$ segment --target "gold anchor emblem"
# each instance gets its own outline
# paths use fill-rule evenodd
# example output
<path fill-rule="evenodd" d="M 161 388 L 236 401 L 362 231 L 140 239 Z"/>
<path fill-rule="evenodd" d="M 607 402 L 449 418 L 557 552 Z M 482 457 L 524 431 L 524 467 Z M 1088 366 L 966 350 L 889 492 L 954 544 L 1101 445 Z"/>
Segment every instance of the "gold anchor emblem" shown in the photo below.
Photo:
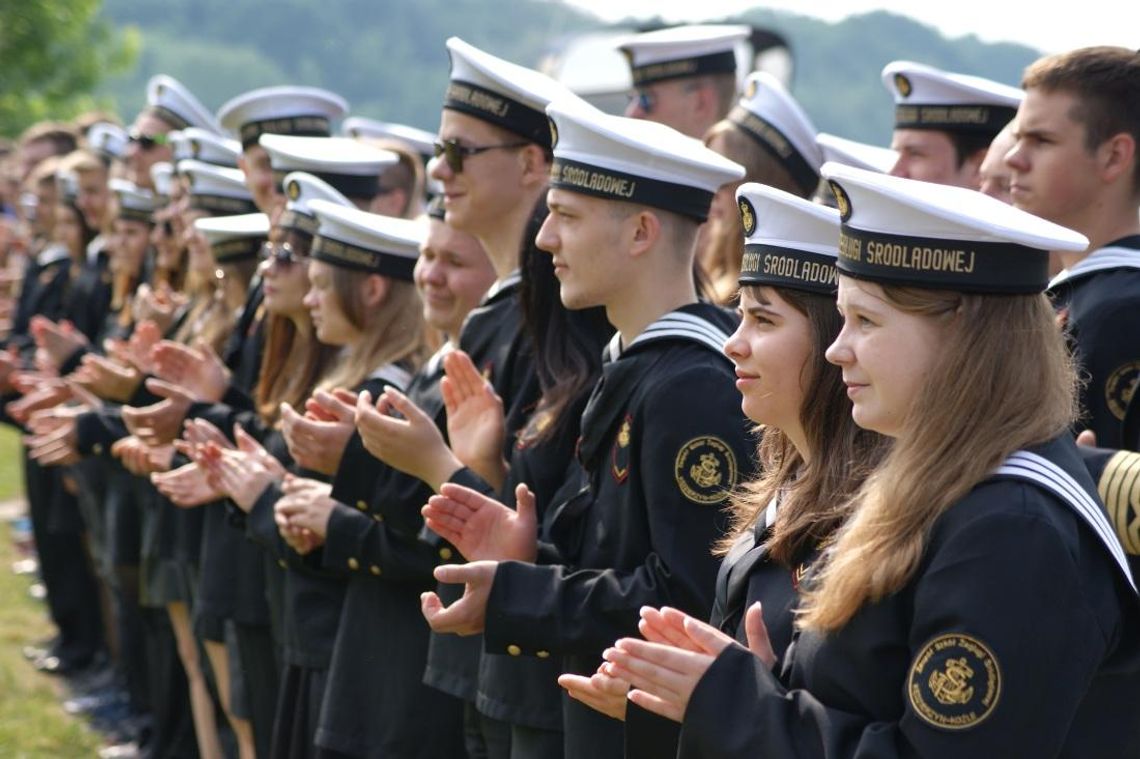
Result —
<path fill-rule="evenodd" d="M 719 485 L 723 479 L 723 475 L 720 471 L 720 465 L 715 455 L 711 454 L 704 454 L 699 457 L 699 463 L 693 465 L 690 469 L 690 475 L 695 482 L 702 488 L 710 488 Z"/>
<path fill-rule="evenodd" d="M 968 703 L 974 695 L 974 688 L 968 684 L 975 671 L 968 665 L 966 657 L 955 659 L 949 659 L 946 663 L 945 670 L 932 672 L 928 682 L 931 692 L 939 702 L 945 705 L 959 705 Z"/>

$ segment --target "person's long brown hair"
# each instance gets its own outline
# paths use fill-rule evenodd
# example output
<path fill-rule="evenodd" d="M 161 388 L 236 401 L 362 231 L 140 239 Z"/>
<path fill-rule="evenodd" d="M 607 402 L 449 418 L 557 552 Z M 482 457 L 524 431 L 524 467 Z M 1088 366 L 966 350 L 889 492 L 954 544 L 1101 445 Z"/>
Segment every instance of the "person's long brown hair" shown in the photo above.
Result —
<path fill-rule="evenodd" d="M 426 351 L 421 301 L 412 282 L 391 279 L 384 301 L 378 308 L 370 311 L 365 302 L 361 286 L 362 273 L 345 267 L 330 266 L 331 277 L 334 293 L 349 322 L 359 330 L 367 333 L 368 338 L 363 347 L 349 352 L 341 351 L 341 358 L 319 384 L 320 389 L 345 388 L 351 390 L 357 387 L 378 368 L 390 363 L 405 362 L 413 371 L 422 360 Z"/>
<path fill-rule="evenodd" d="M 280 403 L 288 403 L 302 414 L 304 401 L 311 395 L 320 378 L 335 362 L 339 348 L 318 342 L 311 321 L 307 320 L 304 328 L 299 330 L 293 320 L 281 314 L 268 314 L 265 318 L 265 345 L 255 393 L 257 411 L 264 422 L 271 425 L 278 420 Z M 298 256 L 307 257 L 311 246 L 312 236 L 290 231 L 284 238 Z M 293 266 L 307 267 L 306 259 L 292 263 Z"/>
<path fill-rule="evenodd" d="M 706 284 L 716 302 L 728 305 L 736 295 L 744 238 L 743 227 L 738 213 L 732 211 L 727 218 L 712 220 L 702 229 L 698 244 L 697 259 L 704 274 Z M 722 154 L 745 167 L 746 173 L 742 182 L 758 182 L 803 197 L 804 193 L 787 170 L 767 151 L 737 125 L 726 119 L 713 125 L 704 136 L 706 147 L 716 137 L 721 137 L 723 142 Z"/>
<path fill-rule="evenodd" d="M 717 553 L 725 553 L 741 534 L 751 530 L 773 497 L 779 496 L 779 508 L 768 547 L 771 558 L 789 567 L 834 534 L 850 513 L 850 499 L 881 458 L 889 442 L 879 434 L 859 428 L 852 419 L 840 368 L 827 362 L 823 355 L 840 331 L 841 321 L 834 296 L 783 288 L 748 287 L 748 295 L 765 305 L 770 301 L 765 292 L 774 292 L 809 321 L 813 349 L 803 371 L 804 402 L 799 415 L 811 454 L 807 462 L 785 433 L 773 427 L 764 428 L 757 450 L 762 476 L 741 486 L 731 499 L 731 527 L 726 538 L 717 545 Z"/>
<path fill-rule="evenodd" d="M 853 515 L 841 529 L 801 607 L 799 625 L 828 632 L 844 626 L 863 605 L 875 602 L 903 588 L 918 569 L 931 528 L 938 518 L 992 472 L 1013 451 L 1049 440 L 1066 431 L 1075 416 L 1076 374 L 1047 299 L 1041 295 L 984 295 L 884 286 L 885 299 L 898 310 L 944 322 L 943 342 L 887 456 L 855 496 Z"/>

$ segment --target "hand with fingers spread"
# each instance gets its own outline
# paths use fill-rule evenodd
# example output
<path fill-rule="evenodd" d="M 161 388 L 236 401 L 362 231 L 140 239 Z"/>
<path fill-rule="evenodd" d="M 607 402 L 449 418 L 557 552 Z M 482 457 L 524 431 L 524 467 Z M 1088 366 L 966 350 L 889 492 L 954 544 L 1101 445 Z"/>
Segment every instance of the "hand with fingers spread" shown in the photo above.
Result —
<path fill-rule="evenodd" d="M 628 698 L 640 707 L 677 722 L 681 721 L 695 687 L 720 653 L 730 645 L 737 645 L 733 638 L 706 623 L 675 610 L 663 609 L 661 617 L 654 620 L 651 627 L 667 636 L 681 635 L 686 639 L 681 647 L 666 643 L 645 641 L 629 638 L 621 639 L 603 653 L 603 657 L 611 666 L 606 670 L 610 675 L 625 680 L 633 686 Z M 745 622 L 749 650 L 768 667 L 774 666 L 776 659 L 764 624 L 760 603 L 755 603 L 747 610 Z M 641 614 L 645 621 L 646 610 Z"/>
<path fill-rule="evenodd" d="M 77 449 L 77 436 L 76 415 L 55 415 L 50 412 L 39 412 L 31 419 L 31 427 L 33 434 L 24 438 L 28 456 L 35 460 L 42 466 L 70 465 L 78 462 L 80 458 Z"/>
<path fill-rule="evenodd" d="M 60 367 L 78 350 L 89 346 L 89 340 L 68 321 L 55 322 L 42 316 L 36 316 L 31 319 L 30 329 L 38 350 L 37 354 L 42 356 L 48 365 L 56 369 Z"/>
<path fill-rule="evenodd" d="M 365 447 L 372 455 L 394 468 L 418 478 L 437 491 L 462 465 L 447 446 L 433 420 L 429 417 L 402 393 L 389 386 L 381 395 L 374 407 L 369 392 L 362 392 L 357 400 L 355 421 Z"/>
<path fill-rule="evenodd" d="M 203 419 L 192 419 L 185 422 L 183 426 L 183 439 L 194 446 L 203 446 L 211 442 L 220 449 L 231 449 L 235 447 L 220 429 L 212 423 Z"/>
<path fill-rule="evenodd" d="M 71 394 L 67 386 L 59 382 L 53 382 L 45 385 L 25 395 L 21 398 L 8 403 L 5 408 L 8 415 L 19 424 L 26 424 L 31 415 L 39 411 L 56 407 L 69 399 Z"/>
<path fill-rule="evenodd" d="M 336 504 L 331 495 L 331 484 L 305 478 L 289 476 L 283 484 L 283 496 L 275 505 L 275 514 L 281 535 L 297 551 L 296 542 L 308 550 L 297 552 L 306 553 L 324 542 L 330 516 Z"/>
<path fill-rule="evenodd" d="M 153 377 L 146 380 L 146 388 L 157 395 L 162 396 L 163 400 L 144 407 L 122 407 L 122 418 L 129 431 L 151 445 L 164 445 L 173 441 L 178 435 L 186 416 L 194 399 L 186 389 Z"/>
<path fill-rule="evenodd" d="M 306 403 L 306 412 L 303 416 L 286 403 L 280 404 L 282 431 L 290 454 L 300 466 L 327 475 L 335 475 L 345 448 L 355 428 L 355 396 L 345 392 L 341 396 L 324 391 L 318 391 Z"/>
<path fill-rule="evenodd" d="M 80 367 L 69 376 L 75 382 L 101 398 L 109 401 L 126 402 L 137 389 L 143 378 L 141 373 L 135 368 L 121 364 L 94 353 L 88 353 L 83 356 Z"/>
<path fill-rule="evenodd" d="M 441 583 L 460 584 L 465 585 L 463 597 L 445 608 L 436 592 L 421 593 L 421 610 L 430 627 L 437 633 L 453 633 L 464 636 L 482 633 L 485 627 L 487 603 L 498 565 L 496 561 L 478 561 L 460 565 L 440 565 L 434 571 L 435 578 Z"/>
<path fill-rule="evenodd" d="M 132 366 L 144 374 L 153 373 L 153 364 L 151 353 L 154 346 L 161 338 L 161 332 L 153 321 L 142 321 L 137 324 L 128 340 L 110 339 L 104 341 L 104 349 L 105 353 L 123 365 Z"/>
<path fill-rule="evenodd" d="M 624 722 L 626 714 L 629 683 L 619 678 L 611 676 L 608 671 L 609 663 L 603 662 L 595 673 L 589 677 L 570 674 L 564 674 L 558 677 L 557 683 L 565 689 L 570 697 L 611 718 Z"/>
<path fill-rule="evenodd" d="M 235 426 L 234 432 L 237 449 L 222 449 L 212 442 L 206 444 L 202 464 L 209 472 L 219 487 L 239 508 L 248 513 L 266 488 L 282 479 L 285 473 L 283 466 L 254 439 L 239 426 Z"/>
<path fill-rule="evenodd" d="M 145 283 L 137 288 L 133 303 L 135 316 L 140 321 L 146 320 L 153 323 L 161 334 L 166 332 L 174 322 L 179 309 L 183 307 L 188 300 L 188 296 L 184 293 L 173 291 L 165 282 L 153 289 Z"/>
<path fill-rule="evenodd" d="M 485 380 L 466 353 L 456 349 L 442 359 L 446 375 L 440 382 L 440 389 L 447 413 L 448 436 L 451 448 L 457 458 L 497 489 L 501 487 L 506 477 L 507 464 L 502 454 L 506 432 L 503 402 L 489 382 Z"/>
<path fill-rule="evenodd" d="M 11 383 L 16 391 L 22 394 L 27 394 L 48 386 L 53 386 L 64 382 L 55 371 L 23 370 L 14 372 L 10 378 Z"/>
<path fill-rule="evenodd" d="M 183 508 L 195 507 L 219 500 L 225 496 L 219 487 L 212 481 L 208 472 L 196 463 L 188 463 L 174 470 L 151 474 L 150 479 L 155 488 L 176 505 Z"/>
<path fill-rule="evenodd" d="M 422 509 L 426 525 L 444 539 L 453 544 L 468 561 L 491 560 L 501 561 L 512 560 L 534 562 L 537 554 L 537 522 L 535 496 L 524 483 L 516 487 L 516 511 L 493 499 L 466 487 L 451 483 L 441 485 L 439 494 L 430 498 L 427 505 Z"/>
<path fill-rule="evenodd" d="M 155 462 L 161 463 L 163 459 L 161 452 L 156 456 L 151 455 L 156 449 L 134 436 L 129 436 L 116 441 L 111 448 L 111 455 L 120 460 L 126 470 L 138 476 L 146 476 L 161 470 L 156 466 Z M 173 446 L 164 446 L 172 452 Z M 170 468 L 168 463 L 166 468 Z"/>
<path fill-rule="evenodd" d="M 154 366 L 154 374 L 161 379 L 186 389 L 196 400 L 211 403 L 221 400 L 230 384 L 230 372 L 212 348 L 206 342 L 198 341 L 193 348 L 164 339 L 156 344 L 151 353 Z"/>

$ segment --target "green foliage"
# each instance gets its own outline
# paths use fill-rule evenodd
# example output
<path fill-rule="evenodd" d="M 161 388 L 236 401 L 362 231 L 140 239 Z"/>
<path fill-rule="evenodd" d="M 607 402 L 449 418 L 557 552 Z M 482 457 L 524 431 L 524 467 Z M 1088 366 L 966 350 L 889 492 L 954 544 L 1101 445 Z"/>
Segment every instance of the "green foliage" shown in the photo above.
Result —
<path fill-rule="evenodd" d="M 853 16 L 834 24 L 803 16 L 756 9 L 743 15 L 747 22 L 768 27 L 787 37 L 797 62 L 793 90 L 819 130 L 883 146 L 889 144 L 893 120 L 893 100 L 879 78 L 882 67 L 893 60 L 911 60 L 959 73 L 976 75 L 1017 86 L 1024 68 L 1041 54 L 1030 47 L 1009 43 L 984 43 L 972 35 L 949 40 L 934 28 L 903 16 L 881 11 Z"/>
<path fill-rule="evenodd" d="M 136 24 L 142 31 L 142 51 L 134 71 L 108 80 L 98 92 L 113 97 L 121 113 L 129 119 L 142 105 L 147 77 L 164 72 L 183 80 L 211 108 L 252 87 L 290 83 L 328 87 L 348 98 L 353 113 L 435 129 L 448 69 L 444 40 L 453 34 L 510 60 L 532 65 L 562 36 L 602 26 L 596 19 L 557 0 L 365 0 L 279 0 L 270 6 L 255 0 L 104 0 L 104 17 L 116 25 Z M 787 36 L 797 59 L 794 91 L 821 130 L 877 144 L 888 143 L 894 107 L 878 73 L 892 59 L 911 59 L 950 70 L 1017 84 L 1023 68 L 1039 54 L 1021 45 L 985 43 L 972 36 L 948 40 L 932 27 L 889 12 L 867 13 L 834 24 L 800 15 L 756 8 L 735 19 L 766 26 Z"/>
<path fill-rule="evenodd" d="M 127 68 L 132 61 L 138 35 L 129 29 L 117 31 L 98 15 L 100 0 L 35 0 L 27 2 L 5 0 L 0 6 L 0 135 L 15 135 L 38 120 L 67 118 L 97 105 L 92 93 L 105 74 Z"/>

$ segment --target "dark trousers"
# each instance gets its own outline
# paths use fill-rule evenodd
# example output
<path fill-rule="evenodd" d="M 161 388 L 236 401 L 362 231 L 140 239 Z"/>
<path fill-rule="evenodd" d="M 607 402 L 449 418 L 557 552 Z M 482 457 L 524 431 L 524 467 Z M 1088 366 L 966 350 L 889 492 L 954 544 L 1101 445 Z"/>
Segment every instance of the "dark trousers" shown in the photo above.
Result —
<path fill-rule="evenodd" d="M 58 640 L 52 652 L 69 665 L 84 665 L 104 648 L 103 623 L 99 589 L 83 537 L 83 522 L 79 515 L 76 499 L 64 487 L 61 469 L 53 467 L 41 467 L 25 456 L 25 478 L 27 496 L 42 580 L 46 590 L 49 615 L 58 630 Z"/>

